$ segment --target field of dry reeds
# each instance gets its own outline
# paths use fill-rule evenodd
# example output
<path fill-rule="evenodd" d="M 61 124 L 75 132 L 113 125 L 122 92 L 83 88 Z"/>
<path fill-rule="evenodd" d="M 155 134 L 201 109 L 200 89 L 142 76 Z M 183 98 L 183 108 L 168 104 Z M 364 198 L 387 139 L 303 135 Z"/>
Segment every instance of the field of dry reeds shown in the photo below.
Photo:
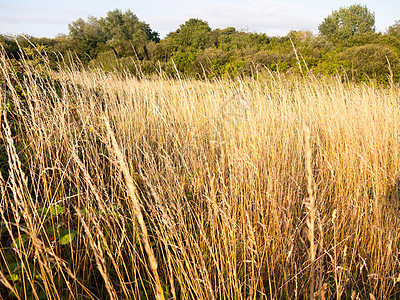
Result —
<path fill-rule="evenodd" d="M 264 72 L 249 78 L 224 79 L 199 81 L 186 78 L 136 78 L 128 75 L 66 68 L 58 72 L 24 62 L 17 68 L 2 54 L 0 58 L 1 102 L 0 169 L 0 294 L 5 299 L 367 299 L 400 298 L 400 87 L 393 83 L 388 86 L 353 83 L 339 79 Z"/>

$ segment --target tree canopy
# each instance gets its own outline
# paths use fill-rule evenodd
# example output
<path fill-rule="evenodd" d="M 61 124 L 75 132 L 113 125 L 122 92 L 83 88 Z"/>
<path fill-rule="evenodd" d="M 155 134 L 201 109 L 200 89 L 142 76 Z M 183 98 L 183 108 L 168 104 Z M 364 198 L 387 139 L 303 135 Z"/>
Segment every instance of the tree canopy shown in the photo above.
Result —
<path fill-rule="evenodd" d="M 367 7 L 357 4 L 334 11 L 328 16 L 324 20 L 319 26 L 319 30 L 320 34 L 327 36 L 330 40 L 340 40 L 347 39 L 355 35 L 375 32 L 375 14 L 369 11 Z"/>
<path fill-rule="evenodd" d="M 394 79 L 400 79 L 400 21 L 396 21 L 385 33 L 375 33 L 375 15 L 364 6 L 354 5 L 334 11 L 323 20 L 319 27 L 320 35 L 306 30 L 292 30 L 285 36 L 269 36 L 265 33 L 258 33 L 239 30 L 232 27 L 212 29 L 207 21 L 191 18 L 160 40 L 158 33 L 129 10 L 125 11 L 117 10 L 110 11 L 103 17 L 98 18 L 90 16 L 85 20 L 79 19 L 69 24 L 69 35 L 60 35 L 53 39 L 29 37 L 29 43 L 23 35 L 16 40 L 12 37 L 0 35 L 0 43 L 9 56 L 19 59 L 20 48 L 25 49 L 32 54 L 32 45 L 53 58 L 52 66 L 57 67 L 59 54 L 63 55 L 65 61 L 69 62 L 74 56 L 64 55 L 70 51 L 77 55 L 84 66 L 100 67 L 107 71 L 123 70 L 139 75 L 163 72 L 171 76 L 176 76 L 176 70 L 185 74 L 199 78 L 219 76 L 232 76 L 257 73 L 255 71 L 268 69 L 272 71 L 289 72 L 308 72 L 339 75 L 356 80 L 368 80 L 374 78 L 382 82 L 388 81 L 389 61 Z M 25 54 L 30 59 L 34 60 L 34 55 Z M 299 55 L 294 54 L 293 43 Z"/>
<path fill-rule="evenodd" d="M 191 18 L 183 24 L 176 31 L 169 33 L 165 41 L 170 44 L 175 49 L 180 47 L 191 48 L 192 50 L 197 49 L 203 49 L 209 46 L 209 34 L 211 31 L 211 29 L 207 22 L 199 19 Z"/>
<path fill-rule="evenodd" d="M 113 49 L 118 56 L 124 56 L 138 54 L 147 58 L 147 50 L 145 46 L 149 41 L 159 41 L 158 33 L 152 30 L 148 24 L 139 20 L 138 17 L 129 10 L 125 12 L 119 10 L 115 10 L 107 13 L 106 17 L 99 20 L 101 28 L 105 35 L 107 41 L 107 45 Z"/>
<path fill-rule="evenodd" d="M 400 20 L 396 20 L 394 24 L 389 27 L 387 31 L 387 34 L 400 34 Z"/>
<path fill-rule="evenodd" d="M 158 33 L 152 30 L 148 24 L 138 19 L 138 17 L 129 10 L 123 13 L 120 9 L 108 12 L 106 17 L 100 19 L 89 16 L 87 22 L 80 18 L 73 22 L 69 26 L 69 37 L 74 42 L 80 53 L 88 55 L 91 58 L 95 58 L 99 51 L 110 49 L 114 52 L 117 57 L 121 57 L 133 55 L 137 55 L 143 58 L 148 58 L 147 53 L 146 44 L 151 41 L 159 42 L 159 38 Z M 84 61 L 86 57 L 81 57 Z"/>

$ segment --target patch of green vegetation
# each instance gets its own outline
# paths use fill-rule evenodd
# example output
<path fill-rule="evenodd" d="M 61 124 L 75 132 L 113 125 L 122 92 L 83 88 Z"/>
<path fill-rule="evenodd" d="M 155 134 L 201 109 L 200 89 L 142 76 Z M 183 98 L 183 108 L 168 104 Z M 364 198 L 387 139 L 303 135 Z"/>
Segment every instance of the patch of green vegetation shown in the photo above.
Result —
<path fill-rule="evenodd" d="M 69 34 L 59 36 L 53 39 L 45 39 L 17 37 L 16 41 L 6 36 L 0 36 L 0 42 L 11 57 L 19 58 L 26 57 L 35 64 L 40 64 L 44 57 L 48 57 L 48 64 L 55 69 L 61 64 L 70 65 L 71 57 L 78 57 L 83 66 L 89 66 L 103 69 L 107 72 L 128 72 L 139 77 L 163 73 L 169 76 L 177 76 L 177 72 L 198 78 L 228 77 L 251 75 L 264 68 L 286 72 L 296 72 L 303 73 L 308 70 L 316 74 L 340 75 L 347 79 L 368 82 L 372 76 L 380 83 L 387 83 L 390 72 L 386 57 L 387 55 L 395 82 L 400 76 L 400 38 L 398 21 L 383 34 L 375 32 L 375 14 L 362 5 L 352 5 L 334 11 L 321 22 L 318 36 L 307 30 L 293 30 L 283 37 L 272 37 L 262 33 L 239 31 L 232 27 L 221 29 L 212 29 L 205 20 L 191 18 L 174 31 L 169 33 L 164 39 L 160 39 L 157 32 L 153 31 L 148 24 L 142 21 L 130 10 L 123 12 L 119 10 L 110 11 L 105 18 L 90 17 L 86 20 L 79 19 L 69 24 Z M 296 58 L 293 45 L 298 53 Z M 45 52 L 46 56 L 36 55 Z M 373 50 L 373 55 L 367 55 Z M 299 62 L 302 66 L 300 71 Z"/>

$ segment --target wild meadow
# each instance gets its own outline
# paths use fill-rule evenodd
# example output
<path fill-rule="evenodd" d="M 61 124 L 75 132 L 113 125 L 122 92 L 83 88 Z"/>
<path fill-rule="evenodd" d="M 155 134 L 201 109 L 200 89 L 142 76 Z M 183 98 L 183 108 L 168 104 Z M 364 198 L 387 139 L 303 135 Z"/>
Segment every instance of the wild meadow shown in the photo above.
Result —
<path fill-rule="evenodd" d="M 261 71 L 248 77 L 197 80 L 181 76 L 173 78 L 164 75 L 136 77 L 125 73 L 80 68 L 78 64 L 61 68 L 56 72 L 45 65 L 35 66 L 26 61 L 17 66 L 2 53 L 0 59 L 1 132 L 0 137 L 0 295 L 5 299 L 366 299 L 397 299 L 400 294 L 400 86 L 389 79 L 389 84 L 355 83 L 345 78 Z"/>

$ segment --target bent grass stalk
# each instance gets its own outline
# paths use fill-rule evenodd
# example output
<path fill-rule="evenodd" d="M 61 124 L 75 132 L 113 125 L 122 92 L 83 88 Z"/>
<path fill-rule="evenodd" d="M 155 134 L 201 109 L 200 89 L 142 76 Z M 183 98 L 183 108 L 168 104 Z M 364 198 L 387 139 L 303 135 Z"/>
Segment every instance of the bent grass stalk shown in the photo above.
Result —
<path fill-rule="evenodd" d="M 307 177 L 307 187 L 308 199 L 307 206 L 309 211 L 307 219 L 308 232 L 308 236 L 310 244 L 309 256 L 310 262 L 310 299 L 312 300 L 316 297 L 314 295 L 315 287 L 315 259 L 316 255 L 315 238 L 314 236 L 315 232 L 315 216 L 316 212 L 315 201 L 313 190 L 313 183 L 312 160 L 312 151 L 310 141 L 310 130 L 308 126 L 304 126 L 305 150 L 305 166 Z"/>
<path fill-rule="evenodd" d="M 142 233 L 145 250 L 148 256 L 149 264 L 155 280 L 156 294 L 156 298 L 159 300 L 164 300 L 164 295 L 158 273 L 157 268 L 157 262 L 153 251 L 150 246 L 149 237 L 142 213 L 138 196 L 137 191 L 135 187 L 134 182 L 119 146 L 116 140 L 113 132 L 110 126 L 108 118 L 104 115 L 104 120 L 107 130 L 108 135 L 111 141 L 110 145 L 115 154 L 116 158 L 116 162 L 120 168 L 124 176 L 129 197 L 130 197 L 133 203 L 134 213 L 138 221 Z"/>

